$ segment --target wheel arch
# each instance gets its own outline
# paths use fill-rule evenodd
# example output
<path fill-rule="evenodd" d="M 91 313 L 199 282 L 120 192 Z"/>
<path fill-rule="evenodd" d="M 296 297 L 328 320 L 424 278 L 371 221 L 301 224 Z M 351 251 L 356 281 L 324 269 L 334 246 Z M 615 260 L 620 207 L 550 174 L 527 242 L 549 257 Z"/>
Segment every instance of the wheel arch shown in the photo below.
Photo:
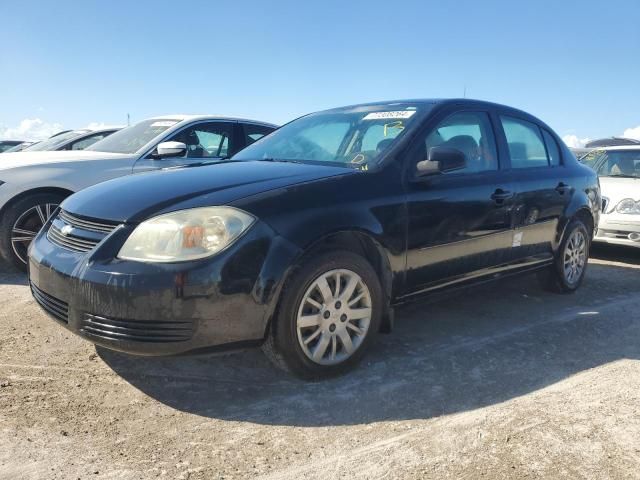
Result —
<path fill-rule="evenodd" d="M 22 192 L 12 198 L 1 207 L 0 212 L 0 216 L 3 215 L 7 208 L 19 201 L 23 199 L 33 195 L 45 193 L 54 194 L 60 194 L 66 198 L 76 192 L 64 188 L 58 187 L 39 187 L 37 188 L 33 188 Z"/>
<path fill-rule="evenodd" d="M 265 330 L 266 336 L 278 311 L 282 289 L 295 271 L 295 267 L 311 256 L 330 251 L 340 250 L 352 252 L 363 257 L 370 263 L 380 279 L 382 289 L 385 296 L 384 301 L 385 307 L 380 331 L 387 332 L 391 330 L 393 322 L 393 311 L 391 304 L 393 285 L 393 272 L 385 247 L 368 232 L 359 230 L 340 230 L 325 234 L 304 246 L 293 260 L 280 284 L 277 294 L 277 300 L 268 317 Z"/>
<path fill-rule="evenodd" d="M 567 228 L 574 219 L 579 219 L 589 228 L 591 228 L 591 241 L 595 233 L 596 229 L 595 218 L 590 208 L 586 205 L 582 205 L 568 212 L 558 230 L 558 235 L 555 242 L 554 249 L 556 253 L 565 237 Z"/>
<path fill-rule="evenodd" d="M 595 233 L 595 226 L 596 228 L 594 217 L 590 209 L 586 207 L 582 207 L 576 211 L 573 217 L 581 220 L 587 227 L 591 228 L 592 237 Z"/>
<path fill-rule="evenodd" d="M 330 233 L 316 240 L 306 247 L 303 252 L 300 260 L 308 255 L 312 255 L 321 252 L 333 250 L 346 250 L 364 257 L 372 266 L 380 278 L 382 289 L 389 300 L 392 294 L 393 275 L 390 263 L 384 247 L 371 234 L 358 230 L 342 230 L 336 232 Z"/>

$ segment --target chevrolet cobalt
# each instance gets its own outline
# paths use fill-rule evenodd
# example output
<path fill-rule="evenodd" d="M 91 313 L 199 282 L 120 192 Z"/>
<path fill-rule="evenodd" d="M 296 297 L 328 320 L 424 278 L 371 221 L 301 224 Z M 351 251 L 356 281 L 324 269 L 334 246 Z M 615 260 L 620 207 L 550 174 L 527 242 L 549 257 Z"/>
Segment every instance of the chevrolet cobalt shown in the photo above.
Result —
<path fill-rule="evenodd" d="M 259 344 L 275 364 L 299 376 L 313 378 L 337 374 L 355 365 L 370 347 L 377 332 L 390 330 L 394 306 L 436 291 L 524 272 L 537 272 L 546 287 L 563 293 L 577 290 L 583 279 L 601 203 L 596 173 L 579 163 L 549 126 L 521 111 L 490 103 L 468 100 L 412 100 L 358 105 L 311 114 L 291 122 L 227 160 L 212 165 L 133 175 L 98 184 L 67 198 L 30 245 L 30 283 L 34 299 L 60 324 L 97 345 L 134 354 L 162 355 Z"/>

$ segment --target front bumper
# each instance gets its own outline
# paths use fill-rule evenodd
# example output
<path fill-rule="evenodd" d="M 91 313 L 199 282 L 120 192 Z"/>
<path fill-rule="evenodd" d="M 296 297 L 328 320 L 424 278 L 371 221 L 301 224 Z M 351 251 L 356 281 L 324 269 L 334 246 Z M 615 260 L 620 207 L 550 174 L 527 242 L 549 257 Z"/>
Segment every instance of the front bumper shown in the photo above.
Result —
<path fill-rule="evenodd" d="M 117 229 L 91 252 L 83 253 L 70 251 L 51 242 L 46 236 L 47 224 L 32 243 L 30 250 L 29 273 L 33 296 L 43 309 L 60 324 L 80 336 L 106 348 L 140 355 L 169 355 L 248 342 L 261 342 L 275 305 L 280 287 L 289 267 L 299 252 L 295 246 L 276 234 L 264 223 L 258 222 L 229 249 L 213 257 L 197 261 L 173 264 L 154 264 L 119 260 L 114 257 L 133 227 L 124 226 Z"/>
<path fill-rule="evenodd" d="M 615 213 L 601 215 L 596 236 L 595 235 L 594 242 L 613 244 L 636 247 L 640 247 L 640 215 L 631 215 Z"/>

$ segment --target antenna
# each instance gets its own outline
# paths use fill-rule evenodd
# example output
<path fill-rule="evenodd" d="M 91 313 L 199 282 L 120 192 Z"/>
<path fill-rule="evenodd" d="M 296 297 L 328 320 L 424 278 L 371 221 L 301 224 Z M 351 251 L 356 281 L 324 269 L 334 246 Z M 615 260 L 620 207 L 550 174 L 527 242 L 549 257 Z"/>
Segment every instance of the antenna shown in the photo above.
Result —
<path fill-rule="evenodd" d="M 467 88 L 465 83 L 464 85 L 463 94 L 463 98 L 466 98 L 466 92 Z"/>
<path fill-rule="evenodd" d="M 130 115 L 131 114 L 127 113 L 127 126 L 130 126 Z"/>

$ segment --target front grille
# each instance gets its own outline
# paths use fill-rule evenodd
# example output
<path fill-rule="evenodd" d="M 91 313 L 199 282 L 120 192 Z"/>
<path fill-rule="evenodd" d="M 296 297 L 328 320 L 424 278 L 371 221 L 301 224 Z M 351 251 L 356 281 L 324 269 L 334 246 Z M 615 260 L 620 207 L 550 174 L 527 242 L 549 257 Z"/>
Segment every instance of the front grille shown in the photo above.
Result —
<path fill-rule="evenodd" d="M 68 323 L 68 304 L 65 302 L 46 293 L 30 282 L 32 295 L 42 308 L 55 317 L 65 323 Z"/>
<path fill-rule="evenodd" d="M 53 243 L 67 249 L 78 252 L 87 252 L 91 250 L 112 232 L 118 225 L 117 223 L 92 220 L 75 216 L 65 211 L 61 210 L 52 223 L 47 233 L 48 239 Z"/>
<path fill-rule="evenodd" d="M 117 319 L 85 313 L 81 321 L 81 331 L 88 335 L 105 339 L 153 343 L 164 343 L 185 341 L 190 339 L 192 335 L 192 323 L 188 321 L 179 321 L 167 322 Z"/>
<path fill-rule="evenodd" d="M 73 215 L 63 210 L 59 211 L 59 218 L 69 225 L 86 230 L 102 233 L 109 233 L 115 229 L 118 224 L 116 223 L 103 223 L 91 220 L 83 219 Z"/>
<path fill-rule="evenodd" d="M 52 224 L 47 234 L 49 240 L 58 245 L 65 248 L 79 252 L 87 252 L 93 249 L 100 241 L 94 240 L 85 240 L 75 236 L 69 235 L 64 235 L 61 230 Z"/>

